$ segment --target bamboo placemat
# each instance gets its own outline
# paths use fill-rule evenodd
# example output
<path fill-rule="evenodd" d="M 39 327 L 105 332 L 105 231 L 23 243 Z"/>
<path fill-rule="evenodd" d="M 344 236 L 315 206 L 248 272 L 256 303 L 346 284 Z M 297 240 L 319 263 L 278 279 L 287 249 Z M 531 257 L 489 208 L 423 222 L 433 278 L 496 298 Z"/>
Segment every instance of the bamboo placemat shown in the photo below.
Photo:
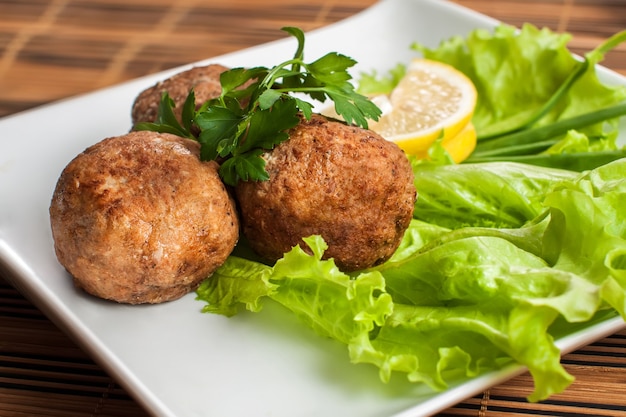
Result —
<path fill-rule="evenodd" d="M 116 0 L 0 0 L 0 117 L 56 100 L 104 87 L 140 76 L 277 39 L 283 35 L 278 29 L 288 24 L 310 30 L 345 18 L 373 4 L 375 0 Z M 110 377 L 24 297 L 0 277 L 0 417 L 147 416 L 146 412 Z M 532 390 L 532 381 L 527 373 L 465 401 L 441 414 L 452 416 L 503 416 L 542 415 L 565 416 L 626 416 L 626 329 L 564 357 L 563 364 L 578 379 L 567 391 L 539 404 L 529 404 L 524 400 Z M 587 52 L 613 33 L 626 28 L 626 1 L 622 0 L 457 0 L 455 2 L 517 26 L 527 22 L 574 34 L 569 47 L 576 53 Z M 626 46 L 622 45 L 604 59 L 606 66 L 626 75 Z"/>
<path fill-rule="evenodd" d="M 373 4 L 374 0 L 121 0 L 0 0 L 0 117 L 55 100 L 104 87 L 140 76 L 277 39 L 284 34 L 277 29 L 285 25 L 294 25 L 309 31 L 349 16 Z M 568 31 L 575 36 L 569 47 L 576 53 L 587 52 L 608 36 L 626 27 L 626 3 L 622 0 L 456 0 L 460 4 L 517 26 L 529 22 L 559 31 Z M 626 75 L 626 46 L 622 46 L 607 56 L 604 64 Z"/>

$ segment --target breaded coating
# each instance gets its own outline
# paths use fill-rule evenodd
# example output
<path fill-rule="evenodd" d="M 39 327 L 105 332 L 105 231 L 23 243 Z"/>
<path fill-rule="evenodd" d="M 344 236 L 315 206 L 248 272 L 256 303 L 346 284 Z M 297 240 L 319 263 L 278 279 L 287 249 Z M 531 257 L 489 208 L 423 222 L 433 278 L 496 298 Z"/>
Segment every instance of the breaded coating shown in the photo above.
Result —
<path fill-rule="evenodd" d="M 196 105 L 198 109 L 204 102 L 217 97 L 221 94 L 220 74 L 229 68 L 218 64 L 211 64 L 206 66 L 194 67 L 190 69 L 176 74 L 171 77 L 156 84 L 141 92 L 136 98 L 133 104 L 131 113 L 133 124 L 140 122 L 152 122 L 156 121 L 158 113 L 158 109 L 162 94 L 166 91 L 175 103 L 174 112 L 180 122 L 181 121 L 182 107 L 191 89 L 194 89 Z"/>
<path fill-rule="evenodd" d="M 304 120 L 289 132 L 290 138 L 263 156 L 271 179 L 263 182 L 242 182 L 236 188 L 243 233 L 256 253 L 273 262 L 298 243 L 305 248 L 302 238 L 312 235 L 321 235 L 329 246 L 324 258 L 333 258 L 339 268 L 345 271 L 359 270 L 379 264 L 388 259 L 398 247 L 411 219 L 416 196 L 411 166 L 404 152 L 395 144 L 384 139 L 374 132 L 314 115 L 310 121 Z"/>
<path fill-rule="evenodd" d="M 214 162 L 200 162 L 198 142 L 172 135 L 141 131 L 106 139 L 90 147 L 73 159 L 61 173 L 53 195 L 49 212 L 57 259 L 73 277 L 76 285 L 92 295 L 122 303 L 158 303 L 176 299 L 193 290 L 223 263 L 232 251 L 239 237 L 239 224 L 234 202 L 218 175 L 218 164 Z"/>

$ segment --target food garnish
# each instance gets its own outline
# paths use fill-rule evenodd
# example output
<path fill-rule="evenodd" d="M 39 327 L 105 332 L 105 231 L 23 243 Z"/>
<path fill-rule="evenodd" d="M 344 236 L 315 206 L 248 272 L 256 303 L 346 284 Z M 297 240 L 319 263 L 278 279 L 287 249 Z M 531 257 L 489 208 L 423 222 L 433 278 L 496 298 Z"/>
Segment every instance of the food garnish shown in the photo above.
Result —
<path fill-rule="evenodd" d="M 396 144 L 409 154 L 426 159 L 428 150 L 435 140 L 439 140 L 455 162 L 461 162 L 471 154 L 476 144 L 476 132 L 471 122 L 477 98 L 476 88 L 467 76 L 450 65 L 427 59 L 413 59 L 406 70 L 397 79 L 397 84 L 389 91 L 376 91 L 376 83 L 360 80 L 359 91 L 368 91 L 373 100 L 384 112 L 377 122 L 371 124 L 370 128 Z M 390 84 L 378 86 L 383 90 L 389 90 Z M 396 71 L 393 75 L 398 76 L 400 72 Z"/>
<path fill-rule="evenodd" d="M 352 362 L 377 365 L 382 381 L 388 381 L 394 373 L 405 374 L 409 381 L 427 383 L 433 390 L 443 390 L 455 382 L 517 363 L 528 367 L 536 384 L 530 400 L 542 400 L 565 389 L 574 380 L 560 364 L 560 352 L 552 339 L 569 333 L 586 323 L 626 314 L 626 237 L 626 232 L 620 206 L 626 196 L 626 158 L 581 175 L 570 171 L 505 162 L 440 166 L 416 164 L 416 185 L 421 190 L 414 217 L 398 250 L 390 260 L 380 266 L 348 275 L 340 271 L 332 260 L 321 260 L 326 244 L 318 235 L 306 239 L 314 254 L 311 256 L 297 246 L 272 266 L 232 255 L 213 277 L 203 282 L 197 293 L 205 305 L 203 311 L 231 316 L 243 308 L 258 313 L 266 302 L 277 302 L 291 311 L 322 336 L 332 338 L 346 345 Z"/>
<path fill-rule="evenodd" d="M 369 119 L 377 120 L 381 113 L 379 108 L 366 97 L 356 92 L 348 69 L 356 64 L 356 60 L 333 51 L 310 63 L 304 62 L 304 33 L 300 28 L 284 27 L 284 31 L 297 38 L 297 49 L 293 58 L 272 67 L 234 68 L 221 74 L 222 93 L 219 97 L 207 102 L 196 110 L 193 90 L 189 95 L 183 108 L 181 125 L 174 115 L 171 99 L 164 93 L 160 104 L 158 120 L 154 123 L 140 123 L 135 126 L 135 130 L 151 130 L 176 134 L 180 136 L 196 139 L 201 143 L 201 159 L 206 160 L 217 160 L 221 162 L 220 175 L 225 183 L 235 186 L 240 180 L 260 181 L 269 179 L 261 154 L 288 139 L 287 129 L 294 127 L 299 121 L 298 112 L 309 120 L 312 114 L 313 104 L 303 99 L 303 95 L 321 102 L 331 99 L 334 103 L 335 111 L 348 123 L 367 128 Z M 199 133 L 194 132 L 193 126 L 199 128 Z"/>
<path fill-rule="evenodd" d="M 461 163 L 419 160 L 411 156 L 418 195 L 411 224 L 393 257 L 379 266 L 350 273 L 340 271 L 332 259 L 323 260 L 326 243 L 319 235 L 306 238 L 310 253 L 297 245 L 271 266 L 247 256 L 244 250 L 238 251 L 197 291 L 198 299 L 206 303 L 203 311 L 232 316 L 243 307 L 257 313 L 266 302 L 277 302 L 293 312 L 318 333 L 346 344 L 352 362 L 378 366 L 382 381 L 387 381 L 396 373 L 405 374 L 409 381 L 424 383 L 438 391 L 481 374 L 516 364 L 527 366 L 536 385 L 528 400 L 540 401 L 565 389 L 574 380 L 560 363 L 560 352 L 554 340 L 597 322 L 618 316 L 626 319 L 626 228 L 622 211 L 626 196 L 626 157 L 617 144 L 617 123 L 626 95 L 625 87 L 605 85 L 598 80 L 594 67 L 603 54 L 623 39 L 621 33 L 587 56 L 586 64 L 572 56 L 565 45 L 569 37 L 525 25 L 521 31 L 502 25 L 491 34 L 479 29 L 464 39 L 457 37 L 432 50 L 417 45 L 427 59 L 445 62 L 463 72 L 477 88 L 478 98 L 472 121 L 479 136 L 476 153 L 500 135 L 534 134 L 577 119 L 576 127 L 558 131 L 546 148 L 520 153 L 516 143 L 504 143 L 509 150 L 498 157 L 501 162 Z M 403 68 L 397 66 L 376 92 L 374 78 L 363 77 L 360 93 L 390 92 L 404 76 Z M 427 154 L 447 159 L 440 140 L 435 140 Z M 512 162 L 527 157 L 529 165 Z M 605 114 L 595 120 L 597 109 Z"/>
<path fill-rule="evenodd" d="M 626 114 L 626 87 L 606 85 L 599 80 L 595 65 L 601 61 L 607 53 L 626 40 L 626 31 L 619 32 L 580 59 L 572 55 L 566 45 L 572 36 L 525 24 L 520 30 L 508 25 L 500 25 L 491 33 L 485 30 L 475 30 L 467 38 L 455 37 L 443 42 L 435 50 L 416 43 L 412 47 L 422 53 L 424 57 L 451 65 L 468 76 L 478 90 L 478 101 L 472 121 L 478 133 L 477 146 L 467 162 L 514 161 L 581 171 L 594 168 L 615 159 L 626 157 L 626 151 L 615 143 L 618 133 L 617 118 Z"/>
<path fill-rule="evenodd" d="M 478 98 L 469 128 L 475 129 L 473 144 L 467 138 L 455 138 L 455 145 L 441 140 L 430 143 L 446 149 L 455 163 L 463 161 L 457 155 L 466 155 L 468 162 L 514 161 L 543 166 L 555 167 L 580 171 L 593 168 L 626 156 L 626 149 L 616 146 L 617 118 L 626 115 L 626 87 L 605 85 L 599 80 L 595 66 L 609 52 L 626 40 L 626 30 L 615 34 L 581 59 L 573 56 L 567 47 L 571 35 L 554 33 L 547 29 L 540 30 L 531 24 L 525 24 L 520 31 L 509 25 L 500 25 L 491 33 L 486 30 L 475 30 L 465 38 L 457 36 L 442 42 L 437 48 L 431 49 L 416 42 L 411 47 L 423 55 L 422 61 L 449 65 L 469 78 L 478 91 Z M 369 95 L 379 92 L 391 94 L 402 82 L 408 68 L 401 62 L 381 77 L 375 72 L 361 75 L 357 91 Z M 467 146 L 475 145 L 468 153 Z"/>

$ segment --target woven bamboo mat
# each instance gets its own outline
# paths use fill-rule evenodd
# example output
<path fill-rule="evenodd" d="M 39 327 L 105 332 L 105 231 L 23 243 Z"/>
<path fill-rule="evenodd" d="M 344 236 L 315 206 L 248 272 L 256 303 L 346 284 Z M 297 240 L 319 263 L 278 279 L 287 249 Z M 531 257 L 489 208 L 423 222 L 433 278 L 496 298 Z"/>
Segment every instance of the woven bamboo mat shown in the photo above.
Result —
<path fill-rule="evenodd" d="M 124 390 L 18 292 L 0 278 L 0 417 L 141 417 L 149 415 L 127 395 Z M 444 412 L 440 416 L 510 417 L 528 415 L 572 416 L 626 416 L 626 329 L 618 333 L 564 356 L 562 360 L 568 372 L 576 377 L 576 381 L 563 393 L 541 403 L 529 403 L 524 399 L 532 392 L 532 381 L 527 373 L 465 401 Z"/>
<path fill-rule="evenodd" d="M 373 4 L 375 0 L 117 0 L 0 0 L 0 117 L 56 100 L 107 86 L 140 76 L 276 39 L 283 35 L 277 28 L 290 24 L 309 31 L 347 17 Z M 112 379 L 26 299 L 0 277 L 0 417 L 147 416 L 146 412 Z M 531 378 L 525 374 L 463 402 L 441 414 L 452 416 L 502 416 L 543 415 L 566 416 L 626 416 L 626 334 L 625 330 L 563 357 L 563 364 L 578 379 L 567 391 L 539 404 L 529 404 L 524 399 L 532 390 Z M 608 36 L 626 27 L 626 0 L 455 0 L 460 4 L 517 26 L 527 22 L 574 34 L 570 48 L 578 54 L 590 50 Z M 606 56 L 604 64 L 626 76 L 626 45 Z"/>
<path fill-rule="evenodd" d="M 375 0 L 199 0 L 77 0 L 0 0 L 0 117 L 45 103 L 110 85 L 151 73 L 277 39 L 283 35 L 278 29 L 286 24 L 310 30 L 347 17 L 373 4 Z M 590 50 L 603 39 L 626 27 L 626 3 L 622 0 L 457 0 L 458 3 L 516 26 L 526 21 L 560 31 L 569 31 L 575 36 L 570 45 L 572 50 L 578 53 Z M 626 75 L 626 47 L 622 46 L 607 56 L 604 64 Z"/>

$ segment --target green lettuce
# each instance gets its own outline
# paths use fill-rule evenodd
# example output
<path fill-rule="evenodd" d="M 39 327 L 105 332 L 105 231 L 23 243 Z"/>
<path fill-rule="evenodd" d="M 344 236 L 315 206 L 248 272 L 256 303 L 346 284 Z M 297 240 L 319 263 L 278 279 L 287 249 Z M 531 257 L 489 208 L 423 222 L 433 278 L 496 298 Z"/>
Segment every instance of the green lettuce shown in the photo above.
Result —
<path fill-rule="evenodd" d="M 520 128 L 535 116 L 578 69 L 582 69 L 558 103 L 546 114 L 535 122 L 533 126 L 542 126 L 617 104 L 626 99 L 626 87 L 606 85 L 599 80 L 594 66 L 604 58 L 604 48 L 600 47 L 586 55 L 586 66 L 571 53 L 567 46 L 571 38 L 570 34 L 555 33 L 546 28 L 540 29 L 530 24 L 524 24 L 520 30 L 508 25 L 501 25 L 492 30 L 475 30 L 466 37 L 457 36 L 444 41 L 437 48 L 431 49 L 417 43 L 412 46 L 426 58 L 440 61 L 451 65 L 468 75 L 478 90 L 478 100 L 473 120 L 480 137 L 493 136 Z M 588 136 L 615 137 L 617 130 L 615 123 L 611 123 L 607 132 L 603 122 L 586 127 L 584 131 Z"/>
<path fill-rule="evenodd" d="M 434 49 L 415 42 L 411 47 L 425 58 L 446 63 L 456 68 L 468 76 L 477 88 L 478 100 L 472 120 L 477 132 L 478 143 L 468 162 L 514 161 L 535 165 L 582 171 L 591 169 L 626 156 L 626 148 L 618 145 L 618 119 L 626 114 L 626 86 L 605 84 L 597 76 L 597 66 L 611 50 L 626 41 L 626 31 L 618 32 L 581 58 L 574 56 L 567 47 L 572 35 L 553 32 L 546 28 L 540 29 L 530 24 L 526 24 L 520 29 L 507 25 L 499 25 L 491 31 L 482 29 L 472 31 L 467 37 L 457 36 L 444 40 Z M 401 62 L 386 74 L 361 73 L 358 89 L 363 93 L 389 93 L 395 88 L 407 67 Z M 442 161 L 439 149 L 429 155 Z M 436 143 L 430 149 L 439 147 Z"/>
<path fill-rule="evenodd" d="M 414 217 L 427 222 L 450 228 L 457 228 L 463 226 L 489 226 L 503 228 L 519 227 L 536 217 L 543 209 L 542 201 L 547 190 L 554 184 L 555 180 L 575 178 L 578 174 L 574 172 L 559 169 L 541 168 L 518 163 L 499 164 L 495 163 L 487 164 L 435 165 L 422 162 L 412 158 L 415 176 L 415 185 L 419 193 L 414 212 Z"/>
<path fill-rule="evenodd" d="M 626 158 L 581 174 L 537 167 L 526 170 L 513 163 L 442 166 L 414 165 L 416 183 L 422 184 L 419 197 L 435 207 L 452 207 L 433 219 L 421 220 L 419 207 L 398 251 L 387 263 L 351 274 L 342 273 L 331 260 L 321 260 L 326 244 L 319 235 L 304 239 L 311 251 L 295 247 L 272 266 L 234 255 L 197 289 L 197 297 L 205 303 L 203 311 L 231 316 L 242 309 L 259 312 L 265 302 L 278 302 L 322 336 L 332 338 L 346 345 L 352 362 L 378 366 L 381 381 L 388 381 L 395 372 L 405 374 L 409 381 L 426 384 L 435 390 L 444 390 L 454 378 L 468 378 L 515 363 L 528 367 L 536 386 L 529 400 L 542 400 L 565 389 L 574 380 L 560 364 L 560 352 L 554 342 L 555 335 L 564 335 L 600 314 L 618 314 L 626 319 L 626 227 L 621 211 L 626 203 Z M 484 217 L 497 212 L 501 204 L 507 204 L 509 228 Z M 462 221 L 457 212 L 464 212 L 457 194 L 461 192 L 467 200 L 467 215 Z M 423 177 L 437 176 L 434 184 L 422 183 Z M 472 215 L 471 207 L 483 207 Z"/>
<path fill-rule="evenodd" d="M 412 221 L 393 257 L 380 266 L 348 274 L 339 270 L 332 259 L 322 260 L 327 245 L 320 236 L 305 237 L 306 249 L 296 246 L 273 265 L 262 263 L 242 242 L 224 264 L 196 290 L 204 312 L 233 316 L 243 310 L 259 313 L 266 302 L 279 303 L 317 333 L 347 346 L 351 362 L 377 366 L 382 381 L 389 381 L 393 374 L 403 374 L 411 382 L 426 384 L 434 390 L 444 390 L 452 383 L 517 363 L 526 366 L 534 378 L 535 388 L 528 400 L 539 401 L 565 389 L 574 380 L 562 366 L 555 339 L 597 320 L 619 315 L 626 320 L 626 223 L 621 210 L 626 206 L 626 157 L 625 151 L 616 146 L 617 127 L 615 118 L 625 110 L 626 88 L 602 85 L 594 67 L 612 47 L 624 40 L 626 32 L 616 35 L 581 60 L 572 56 L 566 46 L 570 36 L 526 25 L 519 30 L 503 25 L 490 32 L 477 29 L 466 38 L 454 37 L 434 49 L 414 45 L 425 57 L 449 63 L 469 75 L 478 88 L 479 100 L 473 122 L 482 138 L 477 149 L 487 161 L 492 153 L 498 157 L 527 163 L 501 162 L 452 164 L 438 142 L 430 149 L 431 161 L 412 161 L 418 195 Z M 375 74 L 363 77 L 360 88 L 370 91 L 390 91 L 403 73 L 403 66 L 397 66 L 382 83 Z M 574 118 L 587 121 L 574 129 L 562 130 Z M 607 107 L 613 109 L 608 117 L 587 116 Z M 505 156 L 499 155 L 502 140 L 508 141 Z"/>

